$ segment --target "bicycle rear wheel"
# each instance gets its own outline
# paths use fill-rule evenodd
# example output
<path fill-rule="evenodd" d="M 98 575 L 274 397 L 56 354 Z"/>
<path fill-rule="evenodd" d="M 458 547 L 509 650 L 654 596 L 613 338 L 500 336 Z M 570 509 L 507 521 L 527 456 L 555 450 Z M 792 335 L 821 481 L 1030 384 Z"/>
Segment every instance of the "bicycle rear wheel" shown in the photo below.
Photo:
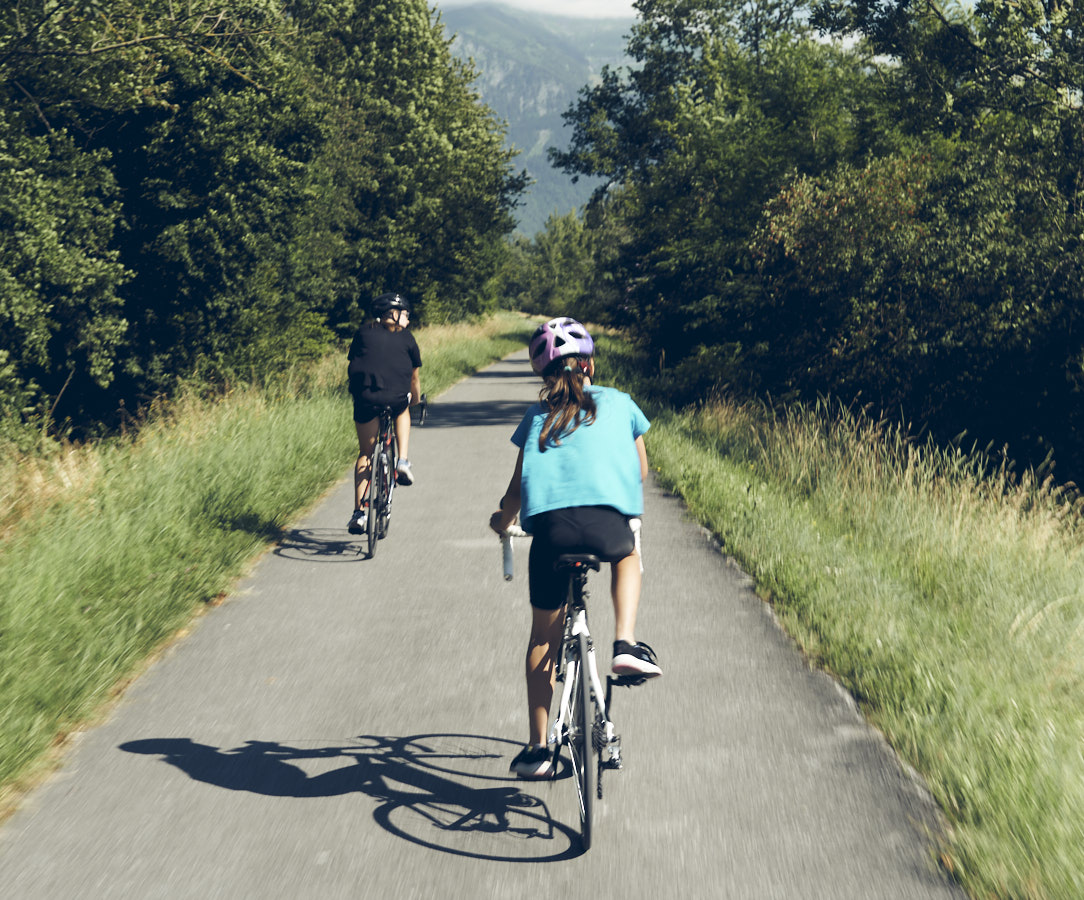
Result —
<path fill-rule="evenodd" d="M 380 504 L 378 508 L 377 525 L 377 534 L 380 539 L 385 538 L 388 532 L 390 521 L 391 494 L 393 489 L 392 484 L 395 475 L 393 469 L 393 460 L 385 450 L 378 455 L 378 464 L 380 499 Z"/>
<path fill-rule="evenodd" d="M 382 481 L 383 499 L 379 521 L 379 537 L 382 539 L 386 537 L 389 529 L 393 495 L 397 477 L 396 468 L 398 457 L 398 448 L 396 438 L 392 436 L 385 453 L 381 455 L 383 463 L 383 477 Z"/>
<path fill-rule="evenodd" d="M 595 794 L 594 781 L 596 774 L 591 761 L 593 746 L 592 735 L 593 721 L 590 684 L 586 668 L 588 656 L 588 638 L 581 633 L 578 637 L 578 651 L 571 700 L 571 719 L 568 738 L 571 763 L 579 807 L 582 846 L 585 851 L 591 846 L 593 806 Z"/>
<path fill-rule="evenodd" d="M 379 483 L 379 455 L 375 453 L 371 461 L 368 494 L 368 511 L 366 531 L 368 557 L 372 559 L 375 555 L 379 536 L 378 531 L 378 520 L 381 501 Z"/>

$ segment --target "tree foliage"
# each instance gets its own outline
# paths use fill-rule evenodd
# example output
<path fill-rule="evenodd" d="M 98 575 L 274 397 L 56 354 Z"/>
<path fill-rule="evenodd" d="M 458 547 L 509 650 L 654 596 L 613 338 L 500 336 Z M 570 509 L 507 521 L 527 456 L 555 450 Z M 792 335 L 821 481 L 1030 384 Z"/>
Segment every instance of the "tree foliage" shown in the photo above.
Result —
<path fill-rule="evenodd" d="M 165 0 L 14 0 L 0 12 L 0 310 L 0 381 L 5 421 L 54 411 L 92 428 L 121 403 L 134 404 L 193 375 L 234 378 L 272 371 L 295 357 L 319 352 L 332 334 L 347 332 L 364 313 L 364 299 L 393 288 L 413 297 L 422 316 L 445 321 L 471 314 L 494 302 L 487 288 L 513 226 L 511 211 L 524 184 L 503 144 L 503 127 L 470 88 L 475 73 L 452 58 L 442 27 L 423 1 L 193 0 L 180 5 Z"/>
<path fill-rule="evenodd" d="M 923 0 L 737 3 L 730 0 L 643 0 L 628 48 L 634 64 L 585 89 L 565 117 L 575 133 L 567 151 L 550 155 L 569 174 L 607 177 L 584 218 L 588 231 L 611 239 L 588 241 L 613 292 L 604 318 L 631 326 L 659 360 L 663 387 L 679 403 L 695 400 L 716 385 L 785 399 L 832 393 L 846 403 L 857 398 L 948 438 L 965 431 L 1037 463 L 1054 449 L 1066 477 L 1084 477 L 1084 433 L 1077 410 L 1084 354 L 1079 321 L 1084 64 L 1078 51 L 1081 12 L 1075 7 L 985 0 L 972 8 Z"/>
<path fill-rule="evenodd" d="M 863 168 L 842 170 L 826 180 L 799 179 L 772 201 L 753 245 L 765 280 L 764 316 L 758 322 L 765 345 L 773 347 L 773 388 L 795 392 L 829 391 L 842 397 L 862 396 L 882 409 L 906 409 L 913 418 L 947 435 L 963 421 L 976 438 L 993 441 L 1011 434 L 1037 448 L 1057 437 L 1067 444 L 1072 381 L 1065 367 L 1076 346 L 1073 336 L 1080 328 L 1081 265 L 1077 255 L 1065 252 L 1066 203 L 1053 203 L 1051 186 L 1003 153 L 940 141 L 909 155 L 883 158 Z"/>

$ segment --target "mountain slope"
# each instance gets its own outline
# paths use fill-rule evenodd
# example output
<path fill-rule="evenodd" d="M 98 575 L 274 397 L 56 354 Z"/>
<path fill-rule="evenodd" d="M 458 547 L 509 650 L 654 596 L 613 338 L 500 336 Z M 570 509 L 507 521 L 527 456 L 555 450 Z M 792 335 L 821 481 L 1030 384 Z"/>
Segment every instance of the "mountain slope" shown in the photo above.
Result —
<path fill-rule="evenodd" d="M 484 101 L 509 125 L 508 142 L 522 152 L 516 161 L 517 168 L 526 168 L 534 182 L 517 213 L 520 231 L 530 236 L 542 229 L 550 213 L 565 213 L 585 203 L 597 182 L 583 179 L 574 185 L 570 177 L 551 168 L 546 157 L 547 146 L 567 146 L 568 136 L 561 117 L 585 85 L 597 82 L 603 66 L 620 64 L 624 59 L 624 47 L 633 20 L 587 20 L 527 12 L 496 4 L 485 3 L 443 10 L 441 16 L 455 56 L 472 59 L 479 74 L 476 86 Z"/>

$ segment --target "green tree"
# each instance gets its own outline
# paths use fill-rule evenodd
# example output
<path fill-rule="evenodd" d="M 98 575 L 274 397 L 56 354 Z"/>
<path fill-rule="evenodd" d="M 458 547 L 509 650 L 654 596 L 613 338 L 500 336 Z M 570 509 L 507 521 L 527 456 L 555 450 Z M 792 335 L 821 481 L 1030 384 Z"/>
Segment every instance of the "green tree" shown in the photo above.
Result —
<path fill-rule="evenodd" d="M 339 322 L 351 322 L 355 303 L 388 289 L 401 290 L 417 302 L 423 316 L 439 321 L 478 311 L 486 303 L 484 286 L 494 272 L 501 254 L 500 240 L 514 228 L 511 212 L 526 180 L 511 170 L 512 153 L 503 147 L 504 128 L 470 88 L 476 73 L 452 57 L 439 20 L 433 21 L 424 0 L 371 4 L 344 0 L 334 5 L 303 0 L 287 4 L 292 17 L 301 24 L 307 54 L 328 85 L 342 98 L 344 114 L 364 123 L 367 136 L 366 171 L 339 184 L 357 213 L 346 222 L 346 244 L 354 250 L 350 268 L 356 273 L 356 296 L 343 297 L 334 315 Z"/>
<path fill-rule="evenodd" d="M 0 247 L 0 321 L 12 324 L 0 341 L 3 408 L 22 415 L 35 398 L 43 410 L 64 392 L 58 414 L 91 422 L 125 401 L 139 401 L 195 374 L 214 378 L 258 375 L 323 346 L 332 330 L 347 331 L 361 314 L 356 301 L 393 286 L 411 295 L 430 319 L 460 318 L 494 303 L 492 275 L 508 251 L 502 239 L 513 229 L 511 213 L 525 179 L 511 170 L 512 153 L 503 147 L 503 128 L 472 92 L 473 71 L 451 59 L 443 29 L 422 0 L 376 4 L 345 0 L 192 0 L 180 5 L 167 0 L 15 0 L 0 12 L 0 155 L 12 165 L 0 177 L 0 216 L 9 228 Z"/>
<path fill-rule="evenodd" d="M 126 309 L 132 325 L 129 375 L 145 389 L 168 386 L 173 378 L 201 371 L 207 374 L 261 372 L 293 355 L 319 351 L 321 324 L 330 305 L 329 298 L 315 296 L 298 265 L 321 196 L 315 193 L 310 167 L 324 141 L 322 112 L 287 60 L 270 54 L 257 71 L 260 85 L 208 60 L 182 50 L 168 60 L 168 83 L 160 86 L 171 105 L 140 110 L 100 133 L 111 149 L 123 197 L 126 225 L 122 255 L 137 274 L 126 292 Z"/>
<path fill-rule="evenodd" d="M 105 4 L 96 0 L 15 0 L 0 13 L 0 149 L 13 161 L 0 188 L 0 208 L 7 209 L 12 227 L 5 230 L 0 266 L 11 275 L 4 280 L 13 347 L 6 354 L 25 398 L 40 388 L 39 402 L 54 406 L 61 396 L 60 414 L 100 414 L 131 388 L 131 373 L 148 369 L 138 329 L 145 324 L 147 307 L 169 307 L 171 283 L 161 281 L 137 301 L 139 255 L 130 248 L 155 241 L 132 213 L 132 171 L 141 171 L 147 158 L 136 148 L 144 121 L 168 119 L 178 108 L 170 94 L 188 60 L 202 59 L 208 68 L 261 91 L 253 76 L 278 34 L 288 28 L 264 0 L 237 3 L 225 8 L 196 0 L 181 7 L 165 2 Z M 143 380 L 136 383 L 137 391 L 161 386 Z"/>
<path fill-rule="evenodd" d="M 1028 462 L 1040 462 L 1054 448 L 1064 476 L 1079 480 L 1084 474 L 1084 447 L 1079 408 L 1082 344 L 1079 338 L 1080 255 L 1084 114 L 1084 62 L 1078 50 L 1083 11 L 1074 5 L 979 2 L 971 9 L 930 0 L 884 4 L 825 2 L 818 7 L 817 20 L 839 32 L 860 33 L 877 59 L 887 98 L 901 126 L 935 158 L 944 158 L 938 136 L 951 140 L 957 173 L 922 183 L 921 209 L 939 211 L 930 222 L 958 262 L 932 265 L 947 285 L 933 292 L 941 304 L 928 313 L 932 322 L 965 321 L 981 308 L 984 326 L 953 331 L 947 342 L 966 349 L 955 365 L 974 369 L 971 403 L 957 403 L 953 425 L 1008 443 Z M 900 384 L 892 393 L 910 393 L 909 408 L 951 406 L 961 377 L 940 363 L 925 392 Z M 1002 223 L 990 228 L 1000 207 Z M 925 257 L 914 264 L 929 266 Z"/>
<path fill-rule="evenodd" d="M 606 324 L 612 322 L 617 299 L 612 284 L 598 264 L 611 242 L 605 230 L 586 226 L 582 217 L 575 210 L 563 215 L 551 214 L 544 227 L 531 241 L 519 235 L 509 243 L 507 257 L 494 284 L 494 291 L 509 307 L 549 317 L 568 315 L 584 321 Z"/>
<path fill-rule="evenodd" d="M 36 138 L 9 132 L 10 119 L 0 111 L 0 147 L 0 360 L 6 372 L 0 390 L 6 395 L 7 419 L 29 412 L 68 385 L 88 382 L 104 387 L 112 382 L 117 351 L 126 327 L 119 291 L 129 276 L 111 245 L 115 222 L 113 182 L 96 157 L 79 151 L 63 132 Z"/>
<path fill-rule="evenodd" d="M 819 174 L 870 152 L 871 138 L 890 146 L 892 131 L 883 118 L 861 56 L 811 38 L 800 25 L 802 7 L 793 3 L 742 4 L 703 0 L 640 3 L 643 18 L 630 41 L 630 53 L 639 65 L 621 80 L 612 72 L 598 89 L 585 90 L 567 118 L 575 130 L 569 152 L 552 156 L 569 173 L 605 175 L 613 181 L 588 220 L 608 223 L 620 237 L 619 250 L 608 267 L 621 305 L 617 315 L 639 331 L 672 371 L 676 400 L 695 393 L 722 379 L 754 387 L 757 380 L 735 363 L 757 341 L 747 323 L 759 296 L 759 277 L 746 249 L 766 203 L 794 173 Z"/>
<path fill-rule="evenodd" d="M 766 349 L 759 366 L 775 375 L 769 386 L 777 393 L 829 391 L 846 398 L 861 396 L 882 409 L 899 408 L 950 437 L 964 424 L 985 440 L 1009 434 L 1034 441 L 1065 431 L 1051 412 L 1068 395 L 1065 362 L 1080 345 L 1071 336 L 1078 329 L 1081 265 L 1063 255 L 1053 282 L 1045 265 L 1062 254 L 1065 204 L 1051 206 L 1049 185 L 1020 169 L 1018 162 L 1000 152 L 981 153 L 945 139 L 908 156 L 891 157 L 823 179 L 799 179 L 771 203 L 754 245 L 766 282 L 767 300 L 755 325 Z"/>
<path fill-rule="evenodd" d="M 1062 195 L 1071 203 L 1073 216 L 1079 215 L 1084 146 L 1079 139 L 1084 122 L 1084 60 L 1079 51 L 1084 9 L 1071 3 L 1015 3 L 1004 0 L 981 0 L 971 8 L 949 0 L 898 0 L 885 4 L 839 0 L 820 0 L 814 21 L 838 33 L 861 34 L 880 63 L 899 117 L 915 134 L 954 134 L 984 146 L 996 144 L 1015 155 L 1029 158 L 1032 165 L 1053 176 Z"/>

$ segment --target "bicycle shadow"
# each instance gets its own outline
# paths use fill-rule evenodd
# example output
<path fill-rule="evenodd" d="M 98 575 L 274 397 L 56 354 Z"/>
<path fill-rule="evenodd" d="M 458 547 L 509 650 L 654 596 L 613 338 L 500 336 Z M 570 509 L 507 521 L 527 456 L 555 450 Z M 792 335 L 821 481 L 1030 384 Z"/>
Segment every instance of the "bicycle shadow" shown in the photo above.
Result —
<path fill-rule="evenodd" d="M 226 789 L 280 797 L 313 798 L 363 793 L 377 802 L 372 817 L 383 829 L 410 842 L 445 853 L 484 860 L 514 862 L 551 862 L 575 858 L 583 854 L 577 833 L 555 819 L 542 799 L 521 789 L 522 784 L 501 771 L 513 741 L 469 735 L 437 734 L 402 737 L 363 735 L 344 746 L 300 747 L 265 741 L 247 741 L 240 747 L 222 749 L 185 738 L 153 738 L 126 742 L 117 748 L 130 753 L 158 756 L 193 779 Z M 342 758 L 344 764 L 310 776 L 299 762 Z"/>
<path fill-rule="evenodd" d="M 345 529 L 311 529 L 304 528 L 285 530 L 280 536 L 276 547 L 272 552 L 276 555 L 287 559 L 337 563 L 350 562 L 369 558 L 364 546 L 364 536 L 344 536 Z"/>

